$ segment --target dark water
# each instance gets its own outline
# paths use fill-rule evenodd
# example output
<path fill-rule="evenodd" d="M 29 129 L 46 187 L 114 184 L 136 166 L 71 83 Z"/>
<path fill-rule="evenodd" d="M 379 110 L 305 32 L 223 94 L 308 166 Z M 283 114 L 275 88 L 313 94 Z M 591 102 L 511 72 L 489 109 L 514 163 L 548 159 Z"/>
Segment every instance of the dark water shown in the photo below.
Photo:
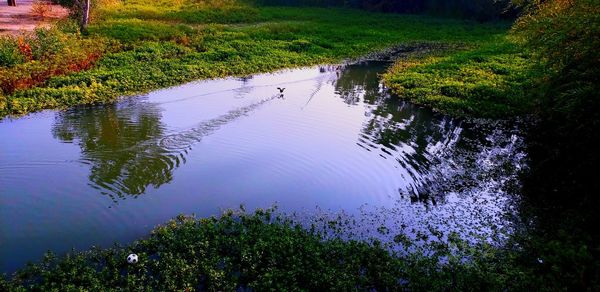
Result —
<path fill-rule="evenodd" d="M 396 217 L 415 225 L 426 220 L 448 227 L 465 228 L 491 224 L 506 225 L 506 215 L 512 213 L 513 199 L 507 187 L 514 183 L 524 157 L 518 130 L 511 126 L 474 121 L 458 121 L 388 96 L 378 79 L 388 64 L 379 61 L 343 67 L 314 67 L 243 78 L 196 82 L 125 100 L 113 105 L 73 109 L 65 112 L 49 111 L 0 122 L 0 272 L 10 272 L 30 260 L 38 260 L 47 249 L 62 253 L 72 248 L 85 249 L 92 245 L 108 246 L 115 242 L 127 242 L 143 236 L 155 226 L 181 213 L 203 216 L 216 215 L 223 209 L 245 205 L 248 210 L 277 204 L 282 211 L 327 210 L 357 213 L 366 206 L 390 208 Z M 277 86 L 286 88 L 283 96 L 278 95 Z"/>

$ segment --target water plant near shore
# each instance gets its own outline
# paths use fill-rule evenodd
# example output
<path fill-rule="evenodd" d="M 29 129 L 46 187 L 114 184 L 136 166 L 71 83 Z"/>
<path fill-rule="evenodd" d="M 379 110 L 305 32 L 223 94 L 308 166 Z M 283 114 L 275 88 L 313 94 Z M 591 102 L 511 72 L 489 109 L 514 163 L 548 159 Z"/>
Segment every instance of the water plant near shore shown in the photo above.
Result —
<path fill-rule="evenodd" d="M 516 44 L 505 37 L 500 37 L 479 47 L 461 48 L 450 50 L 437 50 L 425 55 L 410 56 L 397 61 L 383 77 L 385 83 L 394 93 L 415 103 L 425 105 L 440 111 L 458 116 L 470 116 L 496 118 L 508 117 L 530 113 L 535 101 L 529 94 L 535 74 L 533 64 L 530 60 L 530 55 Z"/>
<path fill-rule="evenodd" d="M 395 243 L 412 248 L 410 252 L 392 252 L 377 240 L 368 241 L 344 240 L 334 236 L 324 237 L 327 232 L 319 228 L 306 228 L 272 209 L 249 213 L 228 211 L 219 217 L 199 219 L 182 215 L 155 229 L 150 236 L 127 246 L 104 249 L 94 248 L 84 252 L 73 252 L 63 258 L 48 254 L 40 264 L 31 265 L 19 271 L 11 279 L 0 279 L 0 287 L 13 291 L 66 289 L 105 290 L 121 289 L 142 291 L 151 290 L 233 290 L 241 288 L 262 289 L 300 289 L 382 290 L 395 289 L 426 290 L 452 289 L 465 290 L 488 290 L 517 289 L 540 284 L 517 265 L 517 255 L 508 249 L 499 249 L 485 243 L 472 245 L 451 234 L 443 241 L 431 241 L 426 248 L 413 249 L 409 237 L 398 234 Z M 341 219 L 322 221 L 320 226 L 332 231 L 349 223 Z M 136 265 L 128 264 L 126 258 L 129 253 L 136 253 L 140 260 Z"/>

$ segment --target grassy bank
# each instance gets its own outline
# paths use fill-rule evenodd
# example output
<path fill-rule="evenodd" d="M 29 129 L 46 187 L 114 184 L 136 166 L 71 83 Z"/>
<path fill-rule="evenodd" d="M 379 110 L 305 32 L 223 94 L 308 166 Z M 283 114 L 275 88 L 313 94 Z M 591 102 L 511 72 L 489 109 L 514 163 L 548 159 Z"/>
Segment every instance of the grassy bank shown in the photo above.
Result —
<path fill-rule="evenodd" d="M 536 102 L 529 93 L 534 85 L 535 69 L 529 54 L 505 36 L 500 36 L 481 44 L 471 45 L 465 48 L 434 52 L 426 55 L 417 54 L 397 61 L 383 77 L 385 83 L 394 93 L 415 103 L 427 106 L 439 111 L 452 114 L 456 116 L 468 116 L 498 118 L 510 117 L 530 113 Z"/>
<path fill-rule="evenodd" d="M 140 93 L 197 79 L 241 75 L 326 62 L 337 62 L 345 58 L 352 58 L 397 44 L 421 42 L 466 43 L 473 45 L 487 42 L 506 33 L 506 24 L 482 24 L 466 21 L 433 18 L 425 16 L 383 14 L 343 9 L 248 7 L 234 2 L 217 4 L 196 4 L 184 1 L 151 3 L 146 0 L 126 2 L 101 3 L 89 28 L 89 35 L 78 35 L 71 24 L 52 31 L 39 31 L 35 34 L 15 40 L 4 39 L 0 44 L 1 78 L 0 115 L 23 114 L 48 108 L 62 108 L 75 105 L 111 102 L 121 96 Z M 43 48 L 35 44 L 52 44 Z"/>
<path fill-rule="evenodd" d="M 42 263 L 20 270 L 11 278 L 0 279 L 0 288 L 12 291 L 26 290 L 43 291 L 85 290 L 98 291 L 126 290 L 145 291 L 184 291 L 211 290 L 231 291 L 241 288 L 250 288 L 254 290 L 401 290 L 431 291 L 446 290 L 490 290 L 495 291 L 531 288 L 552 287 L 555 283 L 544 283 L 534 277 L 516 254 L 508 249 L 504 250 L 495 249 L 486 244 L 470 246 L 451 234 L 443 241 L 430 241 L 428 254 L 418 247 L 410 252 L 391 253 L 384 245 L 375 241 L 348 241 L 329 236 L 325 239 L 319 228 L 307 229 L 268 210 L 248 215 L 228 213 L 219 218 L 197 219 L 182 216 L 155 229 L 149 237 L 122 248 L 94 249 L 58 258 L 48 255 Z M 137 264 L 128 264 L 126 258 L 129 253 L 136 253 L 140 259 Z M 397 244 L 405 243 L 407 237 L 397 234 Z M 325 222 L 325 226 L 344 226 L 339 222 Z"/>

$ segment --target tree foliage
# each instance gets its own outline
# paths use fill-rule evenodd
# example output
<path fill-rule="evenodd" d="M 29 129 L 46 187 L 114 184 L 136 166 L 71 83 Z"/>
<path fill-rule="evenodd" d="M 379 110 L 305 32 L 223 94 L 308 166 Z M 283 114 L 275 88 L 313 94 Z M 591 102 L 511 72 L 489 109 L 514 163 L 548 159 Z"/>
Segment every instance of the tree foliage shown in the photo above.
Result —
<path fill-rule="evenodd" d="M 321 6 L 325 7 L 338 6 L 362 9 L 370 11 L 397 13 L 426 13 L 438 15 L 480 20 L 480 21 L 511 17 L 515 15 L 514 10 L 509 0 L 255 0 L 258 4 L 267 5 L 308 6 Z"/>
<path fill-rule="evenodd" d="M 564 175 L 582 183 L 562 186 L 558 189 L 569 193 L 573 192 L 582 195 L 593 192 L 588 187 L 598 190 L 597 180 L 590 177 L 591 173 L 585 169 L 595 168 L 595 163 L 599 161 L 597 151 L 590 151 L 594 146 L 593 140 L 600 138 L 600 100 L 597 95 L 600 90 L 600 30 L 600 0 L 554 0 L 520 3 L 527 5 L 528 9 L 515 25 L 513 31 L 533 53 L 544 69 L 544 76 L 536 93 L 541 97 L 540 111 L 544 122 L 553 124 L 550 128 L 553 136 L 561 135 L 565 136 L 547 144 L 551 147 L 564 147 L 566 151 L 549 151 L 549 160 L 559 157 L 571 166 L 563 168 L 570 171 Z M 575 192 L 573 188 L 580 189 Z"/>
<path fill-rule="evenodd" d="M 600 266 L 597 259 L 600 255 L 600 236 L 597 230 L 600 219 L 597 210 L 599 201 L 600 185 L 596 172 L 600 158 L 596 149 L 600 134 L 600 54 L 600 0 L 563 0 L 541 1 L 518 1 L 525 9 L 525 13 L 514 26 L 514 33 L 534 55 L 543 71 L 542 78 L 537 82 L 536 97 L 539 101 L 538 110 L 539 121 L 530 132 L 530 174 L 525 181 L 524 190 L 525 206 L 533 207 L 522 215 L 537 218 L 535 235 L 545 244 L 526 244 L 525 248 L 543 257 L 551 257 L 554 262 L 551 270 L 538 270 L 539 274 L 546 278 L 562 278 L 561 282 L 575 290 L 585 290 L 599 284 Z"/>

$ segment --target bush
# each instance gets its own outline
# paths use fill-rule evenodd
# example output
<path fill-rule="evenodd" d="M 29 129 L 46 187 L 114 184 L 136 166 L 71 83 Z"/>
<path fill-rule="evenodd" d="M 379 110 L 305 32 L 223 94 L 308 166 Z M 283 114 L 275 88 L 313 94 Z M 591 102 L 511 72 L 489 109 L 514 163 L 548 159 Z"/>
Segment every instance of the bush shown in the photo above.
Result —
<path fill-rule="evenodd" d="M 600 136 L 600 59 L 598 55 L 600 48 L 600 3 L 595 0 L 581 0 L 579 1 L 547 1 L 536 5 L 515 24 L 513 31 L 527 47 L 536 52 L 535 56 L 537 61 L 546 67 L 543 77 L 538 84 L 536 93 L 540 98 L 539 116 L 541 121 L 535 140 L 541 141 L 534 148 L 533 155 L 540 154 L 539 165 L 533 165 L 537 173 L 544 176 L 537 179 L 537 185 L 546 187 L 532 191 L 531 196 L 546 202 L 557 202 L 564 207 L 582 204 L 589 205 L 589 201 L 597 202 L 600 184 L 589 169 L 597 168 L 600 158 L 597 151 L 593 151 Z M 561 199 L 565 194 L 576 199 L 565 202 Z M 556 179 L 546 179 L 556 175 Z"/>
<path fill-rule="evenodd" d="M 13 41 L 17 44 L 2 46 L 12 49 L 12 54 L 5 54 L 9 56 L 21 56 L 19 62 L 13 61 L 12 67 L 0 67 L 0 87 L 5 94 L 11 94 L 17 90 L 29 88 L 41 84 L 53 76 L 62 75 L 83 70 L 90 69 L 108 47 L 103 39 L 84 39 L 76 34 L 68 34 L 55 29 L 37 29 L 32 33 L 25 35 Z"/>
<path fill-rule="evenodd" d="M 32 5 L 31 12 L 32 16 L 36 17 L 39 19 L 43 19 L 52 11 L 52 7 L 50 2 L 43 0 L 35 0 Z"/>
<path fill-rule="evenodd" d="M 540 276 L 549 279 L 563 278 L 562 282 L 575 290 L 597 290 L 600 282 L 600 234 L 597 228 L 600 223 L 600 217 L 597 207 L 600 202 L 600 182 L 595 171 L 600 163 L 600 152 L 595 150 L 600 139 L 600 59 L 598 55 L 600 47 L 600 4 L 597 0 L 551 0 L 547 1 L 518 1 L 530 3 L 529 9 L 515 24 L 513 32 L 527 48 L 534 52 L 535 61 L 545 68 L 543 78 L 538 79 L 531 95 L 539 99 L 537 110 L 538 121 L 529 134 L 530 173 L 524 180 L 523 200 L 529 208 L 525 208 L 530 218 L 536 218 L 536 235 L 543 244 L 531 244 L 530 251 L 553 259 L 554 263 L 551 270 L 539 271 Z"/>
<path fill-rule="evenodd" d="M 4 115 L 8 111 L 7 107 L 8 105 L 8 101 L 6 97 L 0 92 L 0 115 Z"/>
<path fill-rule="evenodd" d="M 545 89 L 546 101 L 551 108 L 566 115 L 568 119 L 576 123 L 596 120 L 589 117 L 597 117 L 593 108 L 597 108 L 600 101 L 597 97 L 598 88 L 600 88 L 600 59 L 597 54 L 600 49 L 600 4 L 597 0 L 565 1 L 559 1 L 554 0 L 544 2 L 536 6 L 516 23 L 513 31 L 524 43 L 528 47 L 535 51 L 539 61 L 550 68 L 546 72 L 545 82 L 540 89 Z"/>
<path fill-rule="evenodd" d="M 26 58 L 20 52 L 18 43 L 15 39 L 11 37 L 7 37 L 3 36 L 4 37 L 0 37 L 0 67 L 11 67 L 24 62 Z"/>

